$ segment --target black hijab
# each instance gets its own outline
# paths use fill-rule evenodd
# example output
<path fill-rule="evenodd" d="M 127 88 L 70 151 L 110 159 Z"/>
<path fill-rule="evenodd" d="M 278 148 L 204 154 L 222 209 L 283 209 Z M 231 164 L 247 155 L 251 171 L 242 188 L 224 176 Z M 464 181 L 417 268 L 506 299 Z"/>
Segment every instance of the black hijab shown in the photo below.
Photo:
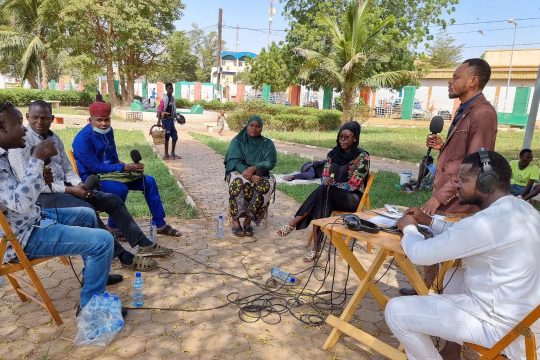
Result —
<path fill-rule="evenodd" d="M 356 121 L 350 121 L 346 123 L 339 129 L 336 141 L 337 146 L 332 149 L 328 154 L 328 156 L 333 162 L 340 166 L 346 165 L 351 161 L 358 157 L 364 150 L 358 147 L 359 143 L 359 138 L 361 130 L 361 125 Z M 344 130 L 348 130 L 352 132 L 356 140 L 351 151 L 347 153 L 342 150 L 339 143 L 339 138 L 341 134 Z"/>

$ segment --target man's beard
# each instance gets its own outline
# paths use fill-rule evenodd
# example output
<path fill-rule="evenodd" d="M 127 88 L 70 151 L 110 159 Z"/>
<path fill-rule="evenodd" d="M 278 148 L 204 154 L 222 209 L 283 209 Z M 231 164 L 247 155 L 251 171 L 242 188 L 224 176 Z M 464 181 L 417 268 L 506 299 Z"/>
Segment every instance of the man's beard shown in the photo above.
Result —
<path fill-rule="evenodd" d="M 461 97 L 460 96 L 460 94 L 454 93 L 453 94 L 449 93 L 449 99 L 453 99 Z"/>
<path fill-rule="evenodd" d="M 461 193 L 459 196 L 459 204 L 462 205 L 477 205 L 477 206 L 481 205 L 482 202 L 478 197 L 474 198 L 471 197 L 466 199 L 461 196 Z"/>

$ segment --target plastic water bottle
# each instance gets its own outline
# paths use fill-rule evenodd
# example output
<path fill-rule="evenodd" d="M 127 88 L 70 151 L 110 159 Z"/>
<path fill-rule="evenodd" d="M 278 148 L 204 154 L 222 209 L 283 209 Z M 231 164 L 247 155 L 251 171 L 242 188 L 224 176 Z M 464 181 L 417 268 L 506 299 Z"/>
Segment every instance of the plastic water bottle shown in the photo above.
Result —
<path fill-rule="evenodd" d="M 141 272 L 136 272 L 136 276 L 135 277 L 133 286 L 134 290 L 133 299 L 133 305 L 138 308 L 141 308 L 144 304 L 144 298 L 143 293 L 144 281 Z"/>
<path fill-rule="evenodd" d="M 112 316 L 112 321 L 111 328 L 112 332 L 118 332 L 124 325 L 124 321 L 121 314 L 121 303 L 118 296 L 114 296 L 111 305 L 110 309 Z"/>
<path fill-rule="evenodd" d="M 220 214 L 221 215 L 218 215 L 217 223 L 216 236 L 217 239 L 223 239 L 224 237 L 224 216 Z"/>
<path fill-rule="evenodd" d="M 0 276 L 0 287 L 2 287 L 5 281 L 4 277 L 2 276 Z"/>
<path fill-rule="evenodd" d="M 157 240 L 157 229 L 156 225 L 152 224 L 151 223 L 149 238 L 151 241 L 155 243 Z"/>
<path fill-rule="evenodd" d="M 271 276 L 276 279 L 279 279 L 285 282 L 292 284 L 296 284 L 297 279 L 291 275 L 291 274 L 280 269 L 276 267 L 272 267 L 271 272 Z"/>

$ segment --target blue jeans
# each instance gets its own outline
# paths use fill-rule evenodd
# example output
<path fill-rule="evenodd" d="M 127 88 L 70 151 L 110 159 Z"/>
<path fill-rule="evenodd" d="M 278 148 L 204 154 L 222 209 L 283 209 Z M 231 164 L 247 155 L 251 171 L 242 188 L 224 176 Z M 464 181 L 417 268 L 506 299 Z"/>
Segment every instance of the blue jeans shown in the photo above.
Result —
<path fill-rule="evenodd" d="M 511 184 L 510 187 L 510 192 L 513 196 L 517 196 L 521 195 L 526 188 L 526 186 L 522 186 L 515 184 Z"/>
<path fill-rule="evenodd" d="M 84 263 L 83 274 L 85 281 L 80 294 L 80 304 L 83 308 L 94 294 L 104 292 L 111 265 L 113 252 L 113 238 L 110 232 L 97 228 L 97 222 L 95 211 L 89 208 L 57 208 L 58 218 L 54 209 L 43 209 L 43 217 L 58 221 L 47 228 L 35 228 L 32 232 L 29 240 L 25 248 L 25 252 L 29 258 L 36 258 L 65 255 L 70 256 L 81 255 Z"/>
<path fill-rule="evenodd" d="M 125 202 L 129 190 L 134 190 L 143 191 L 147 204 L 152 215 L 152 222 L 158 229 L 166 225 L 165 218 L 165 213 L 156 181 L 152 176 L 145 175 L 144 177 L 138 180 L 127 183 L 118 182 L 118 181 L 105 180 L 101 181 L 101 191 L 114 194 L 120 197 Z M 107 224 L 113 228 L 117 228 L 110 216 Z"/>

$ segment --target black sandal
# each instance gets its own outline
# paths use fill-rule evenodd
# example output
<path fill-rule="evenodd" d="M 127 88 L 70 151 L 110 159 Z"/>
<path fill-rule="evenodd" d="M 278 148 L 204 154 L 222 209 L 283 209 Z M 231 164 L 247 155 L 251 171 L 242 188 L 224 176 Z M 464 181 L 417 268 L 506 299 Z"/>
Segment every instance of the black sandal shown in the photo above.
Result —
<path fill-rule="evenodd" d="M 157 230 L 157 234 L 165 235 L 175 237 L 179 237 L 183 235 L 177 230 L 173 228 L 168 224 L 163 227 L 164 228 L 158 229 Z"/>
<path fill-rule="evenodd" d="M 253 236 L 253 227 L 249 225 L 246 228 L 245 226 L 244 232 L 245 236 L 248 236 L 249 237 Z"/>
<path fill-rule="evenodd" d="M 232 227 L 232 231 L 233 235 L 237 236 L 238 237 L 244 237 L 244 232 L 242 228 L 243 227 L 237 226 L 239 227 Z"/>

